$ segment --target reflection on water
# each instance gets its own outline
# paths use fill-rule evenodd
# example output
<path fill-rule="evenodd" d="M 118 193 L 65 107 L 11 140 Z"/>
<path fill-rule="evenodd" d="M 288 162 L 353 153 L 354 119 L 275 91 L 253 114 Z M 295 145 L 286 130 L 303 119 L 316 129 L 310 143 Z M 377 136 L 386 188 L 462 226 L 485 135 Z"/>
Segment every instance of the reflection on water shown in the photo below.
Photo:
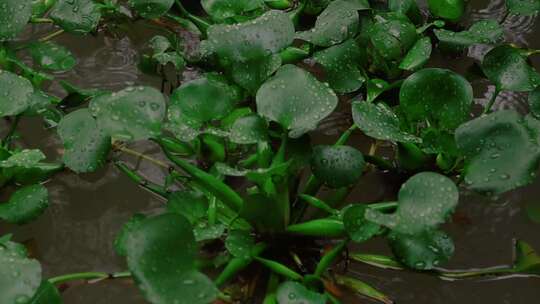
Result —
<path fill-rule="evenodd" d="M 115 256 L 112 247 L 114 238 L 121 225 L 135 212 L 154 212 L 162 206 L 162 202 L 136 186 L 112 167 L 108 167 L 95 174 L 77 176 L 69 173 L 57 175 L 47 186 L 51 195 L 51 206 L 38 221 L 22 227 L 0 225 L 0 234 L 13 231 L 16 240 L 29 242 L 34 253 L 42 262 L 46 276 L 79 271 L 119 271 L 125 269 L 124 261 Z M 524 208 L 540 198 L 540 179 L 535 184 L 492 200 L 464 192 L 454 221 L 445 227 L 456 243 L 456 254 L 448 268 L 484 267 L 511 263 L 512 239 L 519 238 L 540 249 L 539 226 L 526 216 Z M 415 273 L 380 270 L 369 266 L 354 264 L 350 268 L 351 273 L 387 293 L 401 304 L 455 304 L 480 303 L 501 304 L 537 303 L 539 280 L 516 278 L 506 280 L 445 282 L 433 277 Z M 59 79 L 64 79 L 85 88 L 102 88 L 117 90 L 129 85 L 144 84 L 161 88 L 161 79 L 141 74 L 136 67 L 138 53 L 154 32 L 143 26 L 131 26 L 119 39 L 100 34 L 95 37 L 60 36 L 56 41 L 74 51 L 79 63 L 73 71 L 54 75 Z M 475 21 L 490 18 L 504 21 L 507 39 L 519 45 L 540 48 L 540 41 L 534 40 L 538 32 L 538 22 L 535 17 L 508 16 L 502 0 L 492 1 L 473 1 L 465 26 Z M 116 281 L 87 286 L 78 286 L 68 289 L 64 294 L 65 304 L 145 303 L 132 285 L 123 281 Z M 351 202 L 366 202 L 392 199 L 398 186 L 395 178 L 382 173 L 371 173 L 364 178 L 347 199 Z M 56 135 L 43 130 L 37 119 L 27 119 L 21 126 L 23 147 L 42 147 L 50 159 L 59 159 L 61 145 Z M 343 102 L 338 110 L 323 122 L 319 128 L 315 143 L 331 143 L 335 136 L 350 126 L 349 104 Z M 474 46 L 467 51 L 469 58 L 448 60 L 445 55 L 434 54 L 433 66 L 446 66 L 462 73 L 489 50 L 489 46 Z M 503 92 L 497 100 L 496 108 L 514 108 L 521 112 L 527 111 L 526 94 Z M 475 101 L 484 105 L 494 92 L 494 87 L 485 81 L 474 81 Z M 143 162 L 138 162 L 139 168 L 147 177 L 160 181 L 167 172 Z M 389 253 L 386 244 L 379 239 L 352 249 L 376 253 Z M 134 149 L 159 157 L 157 147 L 144 143 L 135 145 Z M 364 136 L 355 134 L 350 142 L 365 151 L 370 144 Z M 44 27 L 29 29 L 29 35 L 41 37 L 51 30 Z M 188 69 L 179 78 L 186 80 L 199 76 L 199 71 Z M 56 85 L 48 89 L 57 94 L 62 94 L 61 88 Z M 359 303 L 359 299 L 352 296 L 343 303 Z M 533 60 L 536 67 L 540 68 L 540 63 Z M 130 163 L 138 163 L 131 158 Z M 362 298 L 362 303 L 370 303 Z M 173 86 L 178 80 L 169 83 Z"/>

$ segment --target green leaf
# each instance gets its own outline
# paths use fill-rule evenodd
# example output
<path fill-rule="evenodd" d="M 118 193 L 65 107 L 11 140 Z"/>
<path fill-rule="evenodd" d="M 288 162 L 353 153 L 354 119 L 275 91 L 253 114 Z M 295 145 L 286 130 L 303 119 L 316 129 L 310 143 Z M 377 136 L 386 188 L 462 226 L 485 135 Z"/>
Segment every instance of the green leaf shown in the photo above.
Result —
<path fill-rule="evenodd" d="M 486 116 L 482 116 L 463 125 L 457 129 L 455 137 L 458 146 L 465 158 L 465 169 L 463 173 L 465 182 L 468 188 L 481 192 L 498 194 L 529 184 L 535 180 L 535 173 L 538 168 L 540 157 L 539 134 L 538 130 L 519 114 L 512 110 L 501 110 Z"/>
<path fill-rule="evenodd" d="M 508 45 L 503 45 L 493 49 L 486 54 L 482 63 L 482 69 L 485 75 L 496 85 L 499 90 L 505 90 L 522 92 L 523 91 L 533 91 L 540 83 L 540 74 L 537 73 L 535 69 L 528 65 L 527 60 L 520 51 L 520 50 Z"/>
<path fill-rule="evenodd" d="M 232 79 L 239 85 L 251 93 L 255 93 L 259 88 L 282 64 L 282 60 L 279 54 L 255 56 L 255 52 L 253 52 L 254 58 L 241 62 L 239 62 L 227 67 L 230 71 Z"/>
<path fill-rule="evenodd" d="M 165 116 L 166 107 L 165 98 L 161 92 L 151 87 L 140 86 L 138 87 L 129 87 L 121 91 L 114 93 L 108 93 L 97 96 L 91 102 L 89 108 L 98 121 L 98 125 L 114 138 L 119 138 L 123 140 L 127 140 L 136 141 L 158 136 L 161 132 L 161 124 Z"/>
<path fill-rule="evenodd" d="M 363 154 L 355 148 L 348 146 L 328 146 L 322 145 L 314 147 L 311 162 L 311 166 L 312 172 L 317 179 L 333 188 L 338 188 L 352 185 L 358 181 L 362 176 L 365 165 Z"/>
<path fill-rule="evenodd" d="M 268 127 L 266 121 L 258 115 L 249 115 L 240 118 L 235 121 L 231 128 L 230 137 L 231 142 L 239 144 L 255 144 L 259 142 L 263 142 L 268 140 Z"/>
<path fill-rule="evenodd" d="M 400 107 L 410 122 L 425 122 L 426 120 L 438 127 L 450 130 L 454 129 L 469 119 L 473 98 L 473 91 L 471 85 L 465 78 L 458 74 L 449 70 L 434 68 L 427 68 L 417 72 L 410 76 L 403 82 L 400 92 Z"/>
<path fill-rule="evenodd" d="M 251 251 L 255 245 L 255 240 L 251 235 L 249 231 L 243 230 L 234 230 L 230 231 L 225 241 L 225 246 L 229 252 L 232 256 L 240 258 L 249 259 L 252 257 Z"/>
<path fill-rule="evenodd" d="M 401 131 L 399 118 L 392 110 L 392 109 L 383 103 L 355 102 L 352 106 L 352 113 L 355 124 L 367 135 L 375 139 L 384 140 L 395 142 L 412 143 L 419 143 L 423 141 L 414 135 Z"/>
<path fill-rule="evenodd" d="M 44 154 L 40 150 L 36 149 L 26 149 L 19 152 L 15 153 L 5 160 L 0 161 L 0 168 L 10 168 L 15 167 L 32 168 L 42 160 L 46 158 Z"/>
<path fill-rule="evenodd" d="M 237 103 L 241 101 L 242 97 L 241 92 L 237 86 L 228 83 L 224 76 L 214 73 L 210 73 L 201 78 L 187 82 L 174 91 L 171 97 L 171 104 L 169 108 L 169 118 L 174 124 L 175 120 L 170 119 L 175 117 L 174 111 L 178 111 L 179 113 L 190 121 L 199 125 L 226 117 L 233 110 Z"/>
<path fill-rule="evenodd" d="M 391 11 L 400 13 L 407 16 L 410 20 L 416 24 L 423 23 L 423 18 L 417 4 L 416 0 L 388 0 L 388 9 Z"/>
<path fill-rule="evenodd" d="M 0 6 L 0 41 L 12 40 L 23 30 L 30 19 L 32 12 L 31 0 L 3 0 Z"/>
<path fill-rule="evenodd" d="M 225 233 L 226 226 L 222 224 L 218 224 L 210 225 L 207 221 L 202 221 L 197 223 L 193 230 L 196 241 L 199 242 L 218 239 Z"/>
<path fill-rule="evenodd" d="M 518 273 L 522 273 L 540 275 L 540 257 L 534 249 L 528 244 L 522 241 L 518 240 L 515 245 L 514 252 L 514 258 L 513 271 Z"/>
<path fill-rule="evenodd" d="M 41 215 L 48 206 L 48 190 L 43 186 L 38 184 L 24 187 L 21 188 L 12 194 L 8 202 L 0 204 L 0 217 L 7 222 L 15 224 L 25 224 L 35 219 Z"/>
<path fill-rule="evenodd" d="M 57 288 L 53 284 L 46 280 L 43 280 L 36 293 L 33 297 L 28 304 L 62 304 L 63 302 L 60 294 Z"/>
<path fill-rule="evenodd" d="M 280 209 L 276 200 L 263 194 L 257 193 L 245 197 L 245 202 L 240 212 L 240 216 L 248 221 L 257 228 L 257 231 L 264 232 L 277 232 L 282 231 L 285 227 L 285 219 L 283 215 L 284 211 Z"/>
<path fill-rule="evenodd" d="M 415 26 L 411 23 L 407 17 L 398 13 L 387 13 L 385 14 L 377 15 L 375 19 L 376 23 L 368 30 L 371 43 L 380 55 L 387 60 L 398 60 L 404 57 L 408 51 L 415 43 L 418 37 Z"/>
<path fill-rule="evenodd" d="M 452 240 L 448 235 L 441 231 L 435 230 L 429 230 L 413 235 L 404 234 L 393 232 L 388 236 L 388 240 L 394 254 L 399 260 L 403 264 L 413 269 L 420 270 L 429 270 L 440 266 L 448 261 L 452 257 L 455 248 Z"/>
<path fill-rule="evenodd" d="M 507 0 L 505 1 L 507 9 L 512 13 L 517 14 L 525 16 L 533 15 L 540 11 L 540 1 L 536 0 Z"/>
<path fill-rule="evenodd" d="M 0 90 L 3 94 L 0 94 L 0 117 L 17 115 L 25 111 L 28 107 L 34 90 L 32 85 L 29 80 L 8 71 L 0 70 Z"/>
<path fill-rule="evenodd" d="M 62 46 L 56 44 L 52 42 L 36 42 L 32 43 L 29 49 L 34 61 L 40 66 L 45 69 L 59 71 L 66 71 L 71 69 L 76 65 L 76 60 L 68 49 Z"/>
<path fill-rule="evenodd" d="M 167 206 L 167 212 L 174 213 L 182 215 L 189 220 L 192 225 L 198 222 L 207 215 L 208 205 L 208 201 L 204 195 L 191 191 L 187 191 L 176 191 L 168 197 Z"/>
<path fill-rule="evenodd" d="M 324 68 L 325 73 L 325 77 L 332 88 L 339 93 L 350 93 L 360 89 L 366 80 L 360 67 L 367 62 L 367 55 L 364 50 L 359 47 L 355 40 L 351 39 L 341 44 L 330 47 L 314 54 L 313 59 Z"/>
<path fill-rule="evenodd" d="M 341 43 L 357 34 L 359 29 L 359 19 L 358 10 L 369 10 L 369 6 L 357 1 L 335 0 L 329 4 L 327 8 L 319 15 L 315 23 L 315 27 L 307 31 L 297 33 L 296 38 L 310 42 L 316 45 L 326 47 Z"/>
<path fill-rule="evenodd" d="M 111 147 L 111 138 L 92 116 L 88 109 L 80 109 L 65 116 L 59 123 L 57 130 L 64 147 L 63 163 L 72 170 L 79 173 L 93 172 L 105 164 L 107 156 Z"/>
<path fill-rule="evenodd" d="M 128 238 L 132 230 L 140 224 L 144 220 L 147 218 L 144 214 L 137 213 L 130 218 L 127 222 L 123 224 L 114 241 L 113 246 L 116 253 L 120 256 L 127 256 L 127 251 L 126 246 Z"/>
<path fill-rule="evenodd" d="M 134 9 L 138 14 L 144 18 L 149 19 L 154 19 L 158 18 L 162 16 L 170 10 L 174 3 L 174 0 L 129 0 L 130 7 Z"/>
<path fill-rule="evenodd" d="M 5 237 L 0 238 L 0 302 L 8 304 L 17 303 L 28 303 L 40 285 L 41 279 L 41 267 L 38 261 L 28 258 L 26 250 L 23 245 L 9 241 L 9 236 L 6 241 L 2 241 Z"/>
<path fill-rule="evenodd" d="M 536 118 L 540 119 L 540 86 L 534 90 L 530 92 L 528 98 L 528 102 L 531 114 L 535 116 Z"/>
<path fill-rule="evenodd" d="M 324 295 L 314 292 L 310 290 L 303 285 L 297 282 L 290 281 L 286 281 L 279 286 L 276 293 L 277 297 L 278 304 L 301 304 L 305 303 L 314 304 L 326 304 L 326 299 Z"/>
<path fill-rule="evenodd" d="M 136 225 L 129 234 L 126 244 L 128 266 L 146 299 L 152 304 L 168 304 L 172 303 L 185 304 L 205 304 L 214 300 L 218 291 L 209 278 L 195 269 L 195 258 L 197 254 L 197 248 L 191 225 L 187 219 L 180 215 L 168 213 L 143 220 L 140 224 Z"/>
<path fill-rule="evenodd" d="M 365 213 L 368 207 L 361 205 L 353 205 L 345 210 L 343 217 L 343 222 L 345 229 L 352 241 L 360 243 L 368 240 L 379 233 L 382 228 L 378 225 L 369 221 L 365 217 Z"/>
<path fill-rule="evenodd" d="M 503 38 L 504 31 L 501 25 L 495 20 L 482 20 L 473 24 L 467 31 L 455 32 L 443 29 L 436 29 L 434 32 L 438 40 L 446 45 L 452 46 L 458 50 L 462 50 L 475 44 L 494 44 Z"/>
<path fill-rule="evenodd" d="M 414 234 L 436 227 L 445 222 L 449 214 L 453 212 L 458 203 L 459 195 L 457 188 L 452 180 L 442 175 L 431 172 L 422 172 L 411 177 L 407 182 L 402 185 L 398 195 L 398 209 L 392 214 L 387 214 L 371 209 L 367 209 L 366 214 L 366 219 L 373 222 L 387 227 L 398 233 L 407 234 Z"/>
<path fill-rule="evenodd" d="M 417 41 L 409 51 L 405 57 L 400 63 L 399 68 L 406 70 L 413 71 L 418 69 L 422 67 L 429 59 L 431 55 L 432 50 L 432 46 L 431 41 L 429 37 L 423 37 Z"/>
<path fill-rule="evenodd" d="M 456 21 L 460 19 L 464 13 L 465 9 L 465 0 L 428 0 L 428 5 L 431 12 L 434 16 L 446 19 L 453 21 Z"/>
<path fill-rule="evenodd" d="M 337 105 L 338 99 L 335 93 L 326 85 L 320 82 L 312 75 L 306 71 L 293 65 L 285 65 L 280 68 L 274 77 L 265 82 L 258 91 L 256 96 L 257 108 L 259 114 L 269 120 L 277 122 L 283 127 L 290 130 L 289 135 L 291 137 L 296 138 L 316 128 L 319 122 L 333 112 Z"/>
<path fill-rule="evenodd" d="M 94 30 L 100 21 L 101 15 L 98 4 L 91 0 L 58 0 L 58 1 L 49 13 L 50 18 L 59 26 L 66 31 L 75 34 L 85 34 Z"/>
<path fill-rule="evenodd" d="M 203 8 L 213 19 L 218 21 L 233 17 L 240 16 L 248 12 L 256 10 L 264 7 L 264 2 L 261 0 L 201 0 L 201 4 Z"/>

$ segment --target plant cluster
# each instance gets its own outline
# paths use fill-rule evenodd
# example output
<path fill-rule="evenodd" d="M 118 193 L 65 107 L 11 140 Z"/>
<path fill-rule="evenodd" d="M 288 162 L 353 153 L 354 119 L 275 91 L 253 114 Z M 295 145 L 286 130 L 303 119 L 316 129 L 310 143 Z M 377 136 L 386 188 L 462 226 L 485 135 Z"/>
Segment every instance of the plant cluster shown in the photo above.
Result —
<path fill-rule="evenodd" d="M 260 303 L 341 303 L 335 286 L 344 286 L 382 303 L 392 303 L 388 296 L 359 280 L 332 270 L 332 265 L 343 259 L 350 243 L 362 243 L 376 237 L 386 239 L 395 257 L 348 252 L 347 259 L 389 269 L 408 269 L 454 279 L 486 275 L 517 274 L 540 275 L 540 258 L 526 242 L 515 242 L 516 256 L 512 266 L 468 271 L 451 271 L 440 268 L 454 253 L 454 242 L 439 226 L 449 220 L 459 201 L 458 186 L 486 195 L 498 195 L 534 182 L 540 158 L 540 75 L 526 59 L 539 52 L 504 43 L 502 26 L 495 20 L 481 20 L 462 30 L 457 23 L 465 12 L 465 1 L 428 0 L 428 10 L 423 12 L 413 0 L 391 0 L 384 3 L 362 0 L 200 0 L 201 13 L 193 14 L 194 6 L 179 0 L 0 0 L 0 115 L 12 123 L 0 147 L 0 186 L 12 193 L 8 201 L 0 205 L 0 219 L 11 224 L 25 224 L 42 214 L 48 206 L 48 192 L 43 183 L 64 169 L 79 174 L 97 171 L 110 161 L 137 184 L 163 198 L 167 204 L 160 215 L 135 214 L 124 226 L 113 245 L 118 255 L 126 257 L 128 271 L 114 274 L 94 272 L 69 274 L 52 278 L 42 278 L 40 264 L 8 235 L 0 237 L 0 303 L 62 303 L 57 285 L 74 280 L 107 279 L 132 277 L 146 299 L 153 304 L 189 304 L 243 301 L 266 283 Z M 151 73 L 163 66 L 181 71 L 189 65 L 204 71 L 199 78 L 183 83 L 168 96 L 153 87 L 135 86 L 115 92 L 85 89 L 60 81 L 67 94 L 60 98 L 42 90 L 45 84 L 56 81 L 50 71 L 67 71 L 78 62 L 68 49 L 52 41 L 65 32 L 77 35 L 93 34 L 139 18 L 164 27 L 173 23 L 202 38 L 197 50 L 189 50 L 173 31 L 150 39 L 148 53 L 141 54 L 140 68 Z M 497 89 L 482 111 L 474 111 L 473 90 L 468 78 L 448 69 L 426 67 L 434 47 L 445 53 L 458 53 L 475 44 L 493 45 L 480 64 L 476 76 L 488 79 Z M 26 116 L 41 116 L 49 129 L 60 137 L 64 148 L 62 162 L 49 162 L 40 150 L 16 146 L 16 133 L 19 120 Z M 368 171 L 387 171 L 405 178 L 395 202 L 345 203 L 348 194 Z M 310 145 L 310 133 L 340 105 L 350 107 L 351 125 L 333 145 Z M 513 110 L 492 110 L 500 91 L 529 92 L 530 114 L 523 115 Z M 118 156 L 131 154 L 169 170 L 165 181 L 149 181 Z M 130 142 L 150 140 L 159 145 L 169 161 L 161 161 L 128 148 Z M 509 14 L 534 14 L 540 10 L 539 1 L 506 0 Z M 29 23 L 56 29 L 49 35 L 31 42 L 16 39 Z M 363 154 L 349 139 L 353 133 L 362 133 L 372 139 L 371 149 Z M 381 142 L 391 143 L 396 155 L 390 160 L 377 154 Z M 247 288 L 238 278 L 243 275 L 251 278 Z M 327 190 L 324 198 L 319 194 L 322 187 Z M 34 63 L 23 60 L 29 53 Z"/>

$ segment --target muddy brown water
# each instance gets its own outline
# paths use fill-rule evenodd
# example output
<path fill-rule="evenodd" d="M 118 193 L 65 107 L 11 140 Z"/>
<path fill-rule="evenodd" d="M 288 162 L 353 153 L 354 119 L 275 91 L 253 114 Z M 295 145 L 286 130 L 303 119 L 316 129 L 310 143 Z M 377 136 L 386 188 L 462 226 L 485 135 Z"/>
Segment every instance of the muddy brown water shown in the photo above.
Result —
<path fill-rule="evenodd" d="M 24 226 L 0 225 L 0 234 L 13 233 L 16 241 L 26 242 L 43 265 L 44 277 L 83 271 L 101 271 L 112 272 L 126 270 L 125 262 L 115 255 L 112 246 L 117 231 L 135 212 L 156 213 L 163 207 L 163 202 L 134 184 L 111 165 L 94 174 L 76 175 L 68 172 L 56 175 L 48 184 L 51 206 L 37 221 Z M 518 238 L 526 241 L 540 251 L 540 224 L 527 217 L 526 208 L 540 208 L 540 178 L 532 185 L 506 194 L 496 199 L 490 199 L 462 191 L 458 213 L 461 220 L 446 224 L 444 228 L 455 241 L 456 253 L 446 268 L 463 269 L 501 265 L 511 263 L 513 239 Z M 349 268 L 349 274 L 365 281 L 387 294 L 399 304 L 474 304 L 479 303 L 502 304 L 540 303 L 540 279 L 528 278 L 478 279 L 455 282 L 443 281 L 431 276 L 415 273 L 384 270 L 353 263 Z M 82 38 L 65 34 L 55 41 L 69 48 L 78 57 L 78 64 L 72 72 L 54 74 L 59 79 L 66 79 L 81 87 L 117 90 L 129 85 L 148 85 L 162 88 L 161 78 L 144 75 L 136 67 L 139 53 L 144 47 L 146 41 L 158 31 L 144 22 L 136 22 L 113 36 L 102 34 Z M 540 23 L 536 17 L 507 16 L 503 1 L 471 1 L 464 25 L 483 19 L 492 18 L 502 21 L 507 41 L 532 48 L 540 48 Z M 132 284 L 122 281 L 109 281 L 95 284 L 73 286 L 62 293 L 66 304 L 146 303 Z M 55 133 L 45 129 L 38 118 L 25 118 L 21 124 L 19 146 L 30 148 L 41 148 L 52 161 L 60 158 L 61 144 Z M 396 188 L 389 177 L 381 173 L 371 173 L 364 178 L 346 200 L 350 202 L 370 202 L 392 199 Z M 466 56 L 456 58 L 435 53 L 429 65 L 447 67 L 462 73 L 490 49 L 485 46 L 476 46 L 469 49 Z M 347 105 L 323 122 L 313 138 L 316 143 L 332 142 L 348 125 Z M 496 108 L 512 108 L 522 112 L 527 112 L 526 94 L 503 92 L 497 100 Z M 485 81 L 473 81 L 476 103 L 485 104 L 495 89 Z M 166 174 L 160 169 L 135 159 L 129 159 L 150 179 L 160 181 Z M 350 250 L 371 253 L 390 253 L 384 241 L 374 240 Z M 150 155 L 160 157 L 158 147 L 146 143 L 133 144 L 133 148 Z M 28 29 L 27 37 L 41 37 L 51 30 L 41 26 Z M 366 149 L 369 143 L 362 136 L 355 136 L 351 142 L 362 149 Z M 367 299 L 350 295 L 343 303 L 373 303 Z M 188 70 L 180 78 L 185 80 L 195 77 L 196 73 Z M 56 85 L 52 85 L 48 90 L 60 95 L 63 91 Z M 0 133 L 4 133 L 7 125 L 3 120 L 0 124 Z M 540 61 L 533 58 L 533 65 L 540 70 Z"/>

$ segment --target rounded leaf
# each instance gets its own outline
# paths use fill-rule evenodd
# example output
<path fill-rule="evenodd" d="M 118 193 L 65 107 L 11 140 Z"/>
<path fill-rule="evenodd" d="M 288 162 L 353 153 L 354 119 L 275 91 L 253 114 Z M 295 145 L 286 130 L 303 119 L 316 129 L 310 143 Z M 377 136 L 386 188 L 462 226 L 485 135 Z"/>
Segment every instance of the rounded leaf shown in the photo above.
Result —
<path fill-rule="evenodd" d="M 398 233 L 409 234 L 414 234 L 419 233 L 428 229 L 434 228 L 443 223 L 454 210 L 458 203 L 459 197 L 458 189 L 452 180 L 440 174 L 431 172 L 422 172 L 411 177 L 407 182 L 402 185 L 398 195 L 398 209 L 392 214 L 388 214 L 367 208 L 366 215 L 366 219 L 373 222 L 387 227 Z"/>
<path fill-rule="evenodd" d="M 252 257 L 251 253 L 253 248 L 255 244 L 255 241 L 248 230 L 234 230 L 230 231 L 225 241 L 225 246 L 231 255 L 239 258 L 248 259 Z"/>
<path fill-rule="evenodd" d="M 465 0 L 428 0 L 428 5 L 431 12 L 434 16 L 450 20 L 455 21 L 459 20 L 464 13 L 465 9 Z"/>
<path fill-rule="evenodd" d="M 130 0 L 129 5 L 140 15 L 144 18 L 149 19 L 154 19 L 160 17 L 169 11 L 174 4 L 174 0 Z"/>
<path fill-rule="evenodd" d="M 161 124 L 165 116 L 166 107 L 164 95 L 159 91 L 150 87 L 141 86 L 137 87 L 129 87 L 119 92 L 103 94 L 96 97 L 90 103 L 90 110 L 97 120 L 99 125 L 107 133 L 114 138 L 119 138 L 123 140 L 141 140 L 157 136 L 161 133 Z"/>
<path fill-rule="evenodd" d="M 0 92 L 2 92 L 0 95 L 0 117 L 7 116 L 17 115 L 25 111 L 28 107 L 34 91 L 32 84 L 27 79 L 7 71 L 0 70 Z"/>
<path fill-rule="evenodd" d="M 263 7 L 265 3 L 261 0 L 200 0 L 201 4 L 203 8 L 213 19 L 217 20 L 221 20 L 237 16 L 240 16 L 247 12 L 249 12 Z"/>
<path fill-rule="evenodd" d="M 329 186 L 333 188 L 338 188 L 348 186 L 357 182 L 362 176 L 365 165 L 363 154 L 355 148 L 348 146 L 317 146 L 313 149 L 313 153 L 311 161 L 311 168 L 315 177 Z"/>
<path fill-rule="evenodd" d="M 257 115 L 249 115 L 244 117 L 238 118 L 234 123 L 231 128 L 230 138 L 231 142 L 239 144 L 254 144 L 268 140 L 268 134 L 267 125 L 266 121 Z"/>
<path fill-rule="evenodd" d="M 369 34 L 370 40 L 374 47 L 383 58 L 387 60 L 397 60 L 404 57 L 408 50 L 413 46 L 417 39 L 417 34 L 415 26 L 410 22 L 408 18 L 401 14 L 397 13 L 386 13 L 388 14 L 378 15 L 377 21 L 369 30 Z"/>
<path fill-rule="evenodd" d="M 439 266 L 445 263 L 450 259 L 454 252 L 454 245 L 452 239 L 442 231 L 432 230 L 413 235 L 402 234 L 393 232 L 388 237 L 390 246 L 394 254 L 399 260 L 402 263 L 410 268 L 418 270 L 429 270 Z"/>
<path fill-rule="evenodd" d="M 40 285 L 42 271 L 39 262 L 33 259 L 27 258 L 27 254 L 24 246 L 10 241 L 0 241 L 0 303 L 27 303 L 34 295 Z"/>
<path fill-rule="evenodd" d="M 530 111 L 536 118 L 540 119 L 540 86 L 535 89 L 535 90 L 530 92 L 528 98 L 528 100 Z"/>
<path fill-rule="evenodd" d="M 93 172 L 106 163 L 105 162 L 111 147 L 111 138 L 98 124 L 87 109 L 81 109 L 70 113 L 61 119 L 57 129 L 64 146 L 63 162 L 72 170 L 79 173 Z"/>
<path fill-rule="evenodd" d="M 468 30 L 460 32 L 454 32 L 443 29 L 436 29 L 434 32 L 438 40 L 446 45 L 451 46 L 460 50 L 475 44 L 488 44 L 495 43 L 503 37 L 504 30 L 500 24 L 495 20 L 482 20 L 473 24 Z"/>
<path fill-rule="evenodd" d="M 48 190 L 40 184 L 22 187 L 12 194 L 8 202 L 0 204 L 0 218 L 10 223 L 17 224 L 24 224 L 35 219 L 41 215 L 49 205 L 48 198 Z"/>
<path fill-rule="evenodd" d="M 301 304 L 305 303 L 314 304 L 326 304 L 326 298 L 321 294 L 312 291 L 307 288 L 303 285 L 297 282 L 288 281 L 281 284 L 278 288 L 276 293 L 278 304 Z"/>
<path fill-rule="evenodd" d="M 64 47 L 51 42 L 35 42 L 30 46 L 29 50 L 32 56 L 34 61 L 40 66 L 45 69 L 59 71 L 66 71 L 71 69 L 76 65 L 76 60 L 68 49 Z"/>
<path fill-rule="evenodd" d="M 126 244 L 127 260 L 128 266 L 144 296 L 152 304 L 168 304 L 172 303 L 185 304 L 205 304 L 213 301 L 217 294 L 217 290 L 213 283 L 206 276 L 195 269 L 195 258 L 197 254 L 197 248 L 191 225 L 183 216 L 169 213 L 145 219 L 133 228 L 128 237 Z"/>
<path fill-rule="evenodd" d="M 199 193 L 191 191 L 176 191 L 169 195 L 167 203 L 167 211 L 171 213 L 176 213 L 182 215 L 188 219 L 193 226 L 196 223 L 201 219 L 207 215 L 208 206 L 208 202 L 207 198 L 203 195 Z"/>
<path fill-rule="evenodd" d="M 432 46 L 431 41 L 429 37 L 423 37 L 417 41 L 409 51 L 405 57 L 400 63 L 399 68 L 412 71 L 416 70 L 424 65 L 429 59 L 431 55 L 432 50 Z"/>
<path fill-rule="evenodd" d="M 352 113 L 355 124 L 367 135 L 375 139 L 384 140 L 395 142 L 412 143 L 421 143 L 421 139 L 400 129 L 400 122 L 398 117 L 386 104 L 382 103 L 377 104 L 366 102 L 355 102 L 352 106 Z"/>
<path fill-rule="evenodd" d="M 469 119 L 473 98 L 473 91 L 471 85 L 465 78 L 458 74 L 449 70 L 434 68 L 427 68 L 419 71 L 408 77 L 403 83 L 400 92 L 400 105 L 402 110 L 410 122 L 424 122 L 427 120 L 432 124 L 441 128 L 452 130 Z"/>
<path fill-rule="evenodd" d="M 93 0 L 58 0 L 58 1 L 49 13 L 50 18 L 59 26 L 66 31 L 77 34 L 85 34 L 94 30 L 100 21 L 101 15 L 99 7 Z"/>
<path fill-rule="evenodd" d="M 12 40 L 16 37 L 18 33 L 22 31 L 30 19 L 32 12 L 32 0 L 3 0 L 0 4 L 0 41 L 7 41 Z"/>
<path fill-rule="evenodd" d="M 488 78 L 491 81 L 501 90 L 518 91 L 533 91 L 540 83 L 540 75 L 527 63 L 526 59 L 519 50 L 508 45 L 503 45 L 493 49 L 486 54 L 482 62 L 482 69 L 484 73 Z"/>
<path fill-rule="evenodd" d="M 512 13 L 521 15 L 526 16 L 533 15 L 540 11 L 540 2 L 536 0 L 507 0 L 505 1 L 507 9 Z"/>
<path fill-rule="evenodd" d="M 320 82 L 312 75 L 306 71 L 293 65 L 285 65 L 278 70 L 275 76 L 266 81 L 257 92 L 256 98 L 258 114 L 270 120 L 277 122 L 282 126 L 290 131 L 289 136 L 296 138 L 316 128 L 319 122 L 333 112 L 338 103 L 338 99 L 335 93 L 326 85 Z"/>
<path fill-rule="evenodd" d="M 210 73 L 201 78 L 187 82 L 174 91 L 171 97 L 170 111 L 180 111 L 185 118 L 202 124 L 208 122 L 221 119 L 228 115 L 242 98 L 239 88 L 234 85 L 229 84 L 223 76 L 218 74 Z"/>
<path fill-rule="evenodd" d="M 345 229 L 352 241 L 360 243 L 368 240 L 379 233 L 382 228 L 378 225 L 369 221 L 365 217 L 365 213 L 368 207 L 361 205 L 353 205 L 345 210 L 343 217 L 343 222 Z"/>

